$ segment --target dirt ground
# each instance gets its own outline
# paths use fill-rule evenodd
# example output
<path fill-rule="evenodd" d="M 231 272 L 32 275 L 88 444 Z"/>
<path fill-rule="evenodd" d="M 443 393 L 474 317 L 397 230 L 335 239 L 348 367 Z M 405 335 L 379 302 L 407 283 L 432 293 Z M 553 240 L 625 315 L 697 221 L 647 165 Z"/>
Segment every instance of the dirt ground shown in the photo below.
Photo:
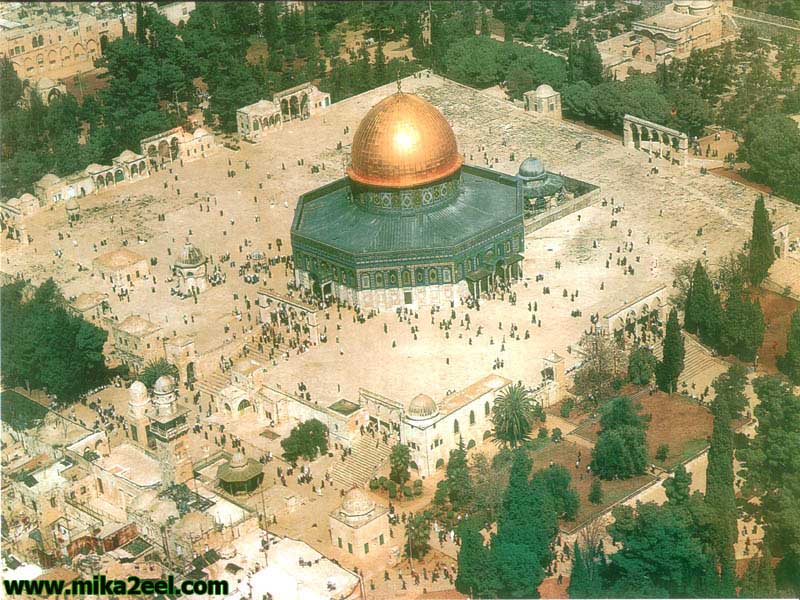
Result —
<path fill-rule="evenodd" d="M 777 373 L 776 358 L 786 352 L 787 334 L 789 330 L 792 313 L 796 310 L 800 303 L 794 300 L 769 291 L 759 290 L 751 295 L 759 300 L 764 316 L 766 329 L 763 343 L 759 352 L 758 366 L 759 370 L 771 374 Z"/>
<path fill-rule="evenodd" d="M 651 396 L 645 396 L 640 399 L 642 406 L 641 414 L 650 414 L 652 417 L 647 433 L 648 451 L 652 462 L 669 469 L 703 448 L 712 431 L 713 417 L 708 409 L 677 396 L 670 397 L 661 391 Z M 670 449 L 666 460 L 662 462 L 655 459 L 655 455 L 660 444 L 667 444 Z"/>

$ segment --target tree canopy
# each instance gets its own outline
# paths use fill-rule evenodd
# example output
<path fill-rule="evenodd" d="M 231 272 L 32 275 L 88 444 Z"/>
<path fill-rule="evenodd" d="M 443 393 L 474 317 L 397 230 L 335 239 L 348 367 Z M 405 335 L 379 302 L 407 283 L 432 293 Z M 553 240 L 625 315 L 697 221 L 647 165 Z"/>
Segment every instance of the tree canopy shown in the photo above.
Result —
<path fill-rule="evenodd" d="M 67 311 L 66 302 L 55 282 L 50 278 L 35 290 L 22 281 L 7 284 L 0 289 L 0 338 L 3 361 L 2 377 L 4 385 L 10 387 L 23 386 L 29 389 L 42 389 L 56 396 L 61 403 L 72 403 L 91 389 L 107 382 L 112 373 L 106 366 L 103 348 L 108 335 L 106 331 Z"/>

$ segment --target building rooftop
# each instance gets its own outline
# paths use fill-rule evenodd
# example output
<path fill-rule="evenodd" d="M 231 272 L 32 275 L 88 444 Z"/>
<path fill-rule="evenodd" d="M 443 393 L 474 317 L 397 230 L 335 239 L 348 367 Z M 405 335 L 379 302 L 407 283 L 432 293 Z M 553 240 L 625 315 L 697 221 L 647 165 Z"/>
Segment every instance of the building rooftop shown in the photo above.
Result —
<path fill-rule="evenodd" d="M 124 247 L 107 252 L 95 258 L 92 262 L 96 265 L 108 269 L 116 270 L 131 266 L 145 260 L 143 256 Z"/>
<path fill-rule="evenodd" d="M 356 255 L 379 252 L 416 253 L 421 257 L 427 253 L 438 254 L 441 249 L 455 246 L 489 230 L 522 216 L 516 208 L 516 183 L 513 177 L 474 166 L 464 166 L 460 190 L 456 198 L 439 208 L 423 214 L 374 213 L 364 209 L 348 198 L 350 191 L 349 180 L 343 179 L 302 196 L 292 229 L 292 237 L 307 238 Z"/>
<path fill-rule="evenodd" d="M 95 464 L 104 470 L 139 487 L 144 488 L 155 487 L 161 483 L 161 473 L 159 463 L 148 455 L 140 448 L 129 443 L 124 443 L 111 449 L 109 456 L 100 458 Z"/>
<path fill-rule="evenodd" d="M 262 544 L 265 534 L 258 529 L 233 540 L 231 545 L 236 551 L 231 558 L 222 558 L 204 569 L 211 579 L 225 579 L 231 582 L 231 593 L 225 600 L 240 600 L 248 598 L 262 598 L 269 594 L 273 598 L 283 600 L 328 600 L 349 597 L 359 584 L 359 577 L 344 569 L 322 555 L 304 542 L 288 538 L 269 537 L 268 567 L 264 568 L 264 552 Z M 230 564 L 238 566 L 237 575 L 231 574 Z M 245 571 L 256 570 L 252 576 L 242 576 Z"/>
<path fill-rule="evenodd" d="M 97 292 L 84 292 L 77 297 L 71 304 L 72 308 L 78 311 L 83 312 L 91 309 L 99 305 L 108 298 L 108 294 Z"/>
<path fill-rule="evenodd" d="M 159 326 L 144 318 L 138 315 L 131 315 L 114 327 L 116 329 L 128 334 L 138 336 L 142 336 L 150 334 L 160 330 Z"/>
<path fill-rule="evenodd" d="M 470 385 L 463 389 L 445 397 L 441 404 L 441 413 L 445 415 L 450 413 L 457 409 L 490 392 L 495 392 L 495 393 L 513 381 L 499 375 L 488 375 Z"/>
<path fill-rule="evenodd" d="M 672 30 L 680 30 L 691 26 L 707 18 L 706 16 L 692 15 L 679 13 L 672 11 L 665 11 L 639 22 L 634 23 L 634 30 L 640 25 L 651 27 L 655 27 Z"/>

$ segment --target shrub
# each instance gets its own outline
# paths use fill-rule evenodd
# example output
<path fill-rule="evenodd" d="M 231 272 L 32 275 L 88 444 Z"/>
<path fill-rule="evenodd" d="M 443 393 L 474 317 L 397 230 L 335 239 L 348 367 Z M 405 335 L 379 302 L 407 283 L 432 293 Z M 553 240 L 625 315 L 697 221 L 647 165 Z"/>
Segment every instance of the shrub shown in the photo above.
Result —
<path fill-rule="evenodd" d="M 536 436 L 540 439 L 546 439 L 548 436 L 548 431 L 546 427 L 540 427 L 538 430 L 538 436 Z"/>
<path fill-rule="evenodd" d="M 656 459 L 662 462 L 666 460 L 669 454 L 669 445 L 665 444 L 661 444 L 658 448 L 656 452 Z"/>
<path fill-rule="evenodd" d="M 403 494 L 406 498 L 410 498 L 413 496 L 413 492 L 411 487 L 407 486 L 403 486 Z"/>
<path fill-rule="evenodd" d="M 565 419 L 569 418 L 571 411 L 574 406 L 574 400 L 571 398 L 566 400 L 561 404 L 560 411 L 560 416 Z"/>
<path fill-rule="evenodd" d="M 370 490 L 375 491 L 380 487 L 379 481 L 377 479 L 374 479 L 370 480 L 369 485 Z"/>

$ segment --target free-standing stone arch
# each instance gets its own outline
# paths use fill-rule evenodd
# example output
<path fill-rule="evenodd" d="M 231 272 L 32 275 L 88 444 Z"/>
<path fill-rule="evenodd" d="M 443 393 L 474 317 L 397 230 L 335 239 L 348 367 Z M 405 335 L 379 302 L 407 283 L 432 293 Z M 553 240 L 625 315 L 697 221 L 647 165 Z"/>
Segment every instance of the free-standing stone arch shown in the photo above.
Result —
<path fill-rule="evenodd" d="M 685 165 L 688 157 L 689 142 L 687 134 L 631 115 L 625 115 L 623 122 L 624 146 L 638 149 L 643 149 L 652 155 L 667 158 L 675 164 Z"/>

